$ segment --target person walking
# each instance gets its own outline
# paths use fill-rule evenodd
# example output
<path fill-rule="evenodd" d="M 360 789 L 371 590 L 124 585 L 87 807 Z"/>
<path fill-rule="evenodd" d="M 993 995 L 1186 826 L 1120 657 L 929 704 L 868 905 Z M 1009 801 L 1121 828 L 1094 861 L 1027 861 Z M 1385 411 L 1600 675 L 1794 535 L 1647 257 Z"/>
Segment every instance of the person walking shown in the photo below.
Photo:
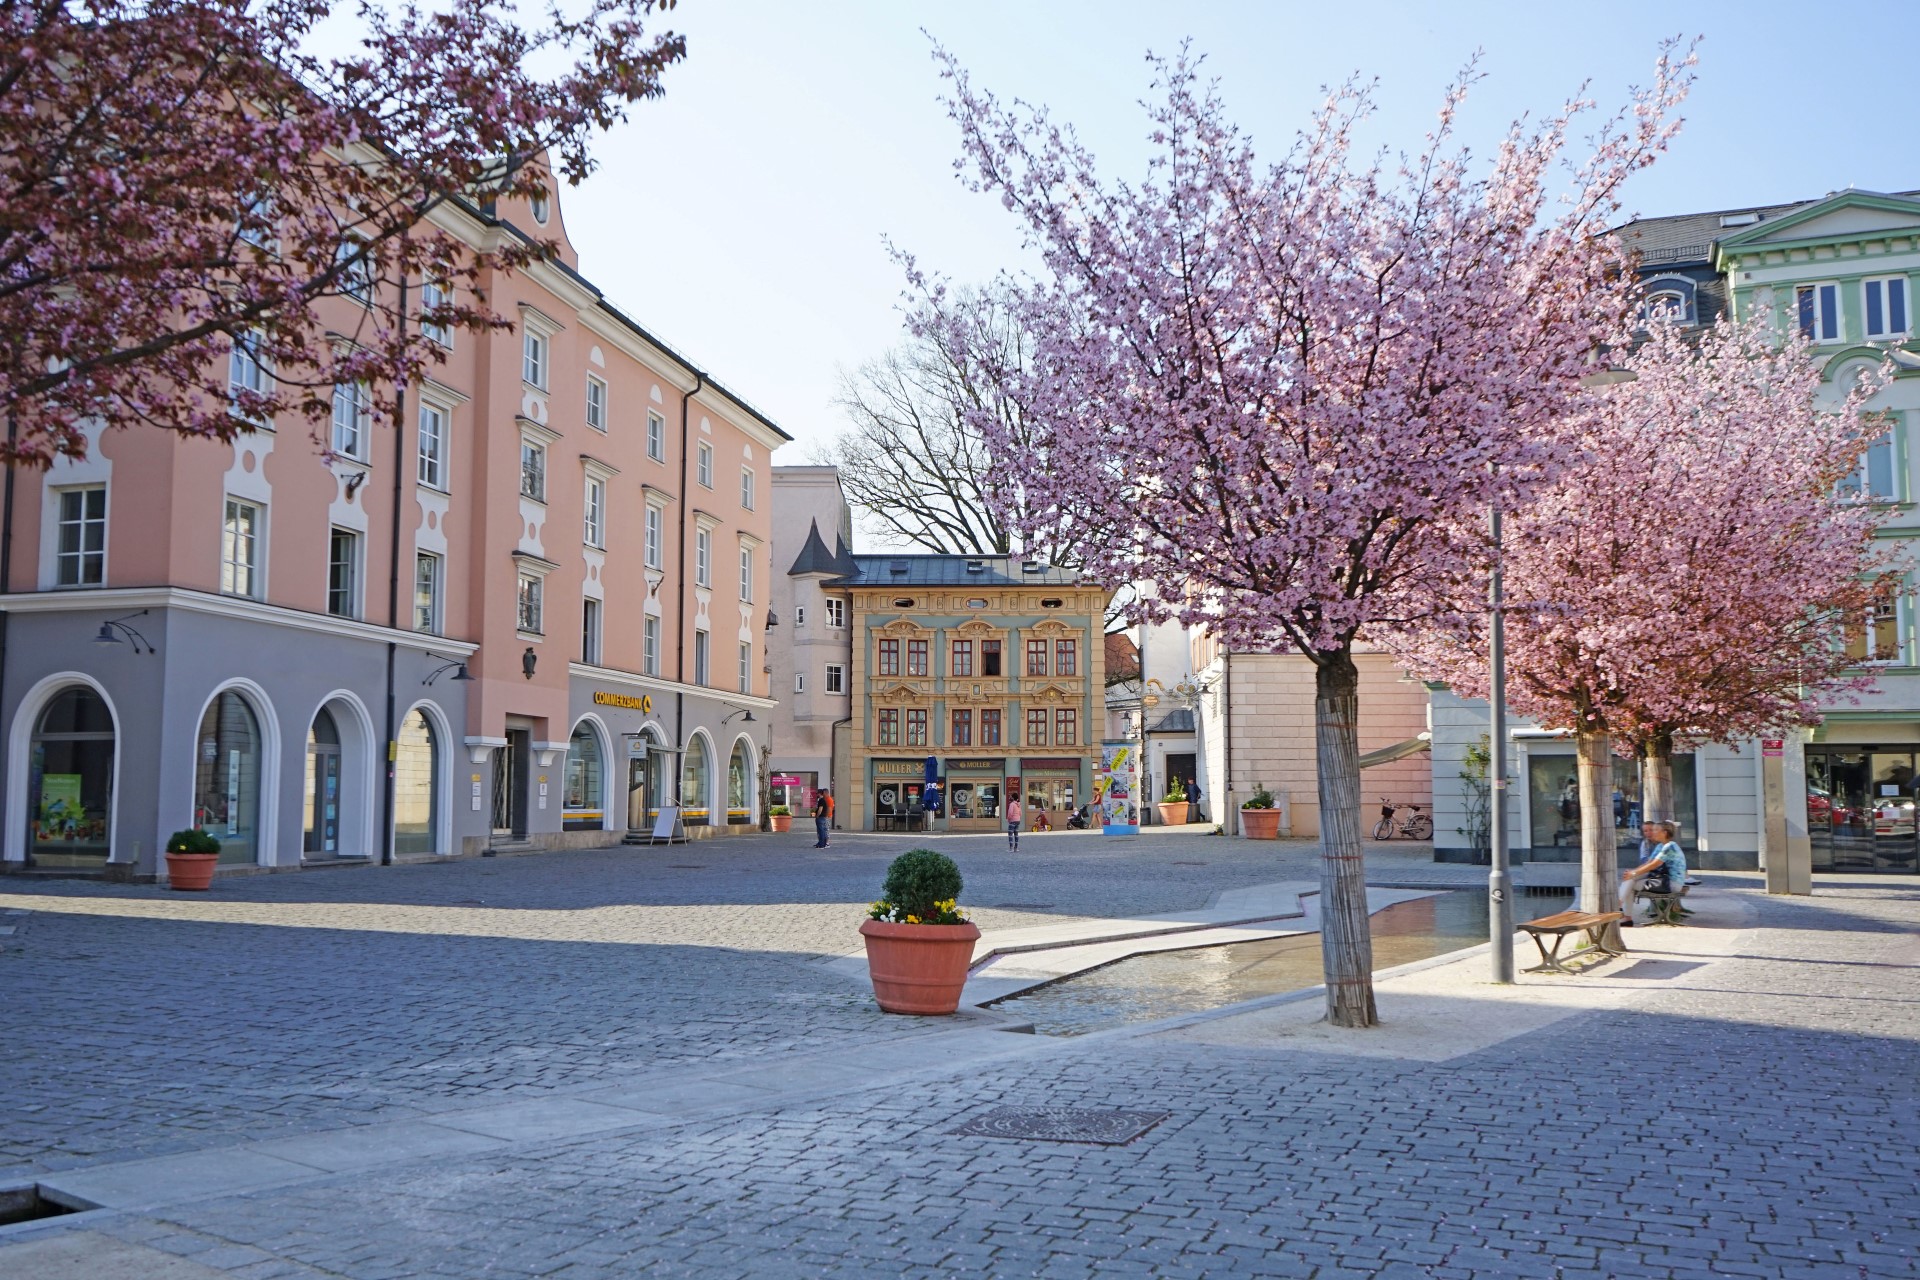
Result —
<path fill-rule="evenodd" d="M 830 790 L 818 791 L 812 813 L 816 827 L 816 849 L 829 848 L 829 824 L 834 809 Z"/>
<path fill-rule="evenodd" d="M 1196 778 L 1189 778 L 1186 783 L 1186 789 L 1191 807 L 1190 814 L 1190 822 L 1201 823 L 1205 821 L 1204 811 L 1202 807 L 1202 792 Z"/>
<path fill-rule="evenodd" d="M 1011 851 L 1017 851 L 1019 847 L 1019 835 L 1023 812 L 1020 800 L 1016 797 L 1009 799 L 1005 813 L 1008 837 L 1008 846 Z"/>

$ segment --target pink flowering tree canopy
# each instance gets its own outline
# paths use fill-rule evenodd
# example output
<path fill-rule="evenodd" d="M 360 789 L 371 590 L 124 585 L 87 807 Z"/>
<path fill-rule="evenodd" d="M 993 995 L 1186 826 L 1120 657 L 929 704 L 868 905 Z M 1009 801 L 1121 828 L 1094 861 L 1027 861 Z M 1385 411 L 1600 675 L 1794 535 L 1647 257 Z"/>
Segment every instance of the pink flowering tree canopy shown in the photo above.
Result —
<path fill-rule="evenodd" d="M 1547 727 L 1609 735 L 1617 746 L 1664 757 L 1676 735 L 1723 743 L 1818 722 L 1817 703 L 1862 688 L 1869 678 L 1843 638 L 1859 628 L 1892 569 L 1887 543 L 1874 538 L 1892 508 L 1861 497 L 1856 477 L 1864 451 L 1882 431 L 1865 406 L 1884 379 L 1870 376 L 1833 394 L 1815 354 L 1797 334 L 1784 340 L 1766 318 L 1693 332 L 1670 318 L 1655 317 L 1638 348 L 1619 361 L 1636 379 L 1598 390 L 1578 419 L 1580 460 L 1510 520 L 1503 560 L 1507 590 L 1508 703 Z M 1413 664 L 1469 696 L 1487 696 L 1486 670 L 1478 658 L 1483 620 L 1475 616 L 1410 646 Z"/>
<path fill-rule="evenodd" d="M 1316 665 L 1325 952 L 1330 1020 L 1344 1026 L 1374 1021 L 1359 823 L 1353 644 L 1371 630 L 1454 614 L 1464 605 L 1455 589 L 1485 550 L 1468 517 L 1495 502 L 1516 506 L 1556 470 L 1593 353 L 1622 334 L 1633 306 L 1618 253 L 1602 233 L 1617 210 L 1621 183 L 1665 148 L 1692 66 L 1663 48 L 1653 84 L 1593 131 L 1590 153 L 1561 173 L 1569 133 L 1591 104 L 1576 101 L 1535 127 L 1516 123 L 1484 169 L 1453 138 L 1469 75 L 1452 91 L 1423 147 L 1395 165 L 1353 156 L 1353 129 L 1370 108 L 1364 90 L 1336 91 L 1284 158 L 1264 164 L 1188 58 L 1154 62 L 1160 97 L 1149 107 L 1154 158 L 1138 182 L 1109 181 L 1072 132 L 1040 109 L 998 102 L 941 53 L 964 148 L 961 176 L 1015 213 L 1043 267 L 1015 289 L 1027 359 L 999 374 L 1025 412 L 1028 437 L 1015 452 L 989 415 L 976 422 L 1027 490 L 1056 497 L 1015 517 L 1038 543 L 1080 540 L 1089 571 L 1109 582 L 1145 582 L 1150 607 L 1214 628 L 1232 646 L 1300 651 Z"/>
<path fill-rule="evenodd" d="M 554 247 L 523 235 L 472 253 L 431 224 L 441 206 L 538 195 L 589 173 L 588 140 L 661 91 L 661 73 L 685 54 L 679 36 L 645 32 L 642 21 L 674 0 L 585 0 L 531 28 L 487 0 L 338 5 L 326 0 L 24 0 L 0 12 L 0 403 L 9 419 L 4 461 L 36 466 L 87 450 L 86 425 L 145 426 L 223 440 L 279 412 L 323 418 L 335 383 L 403 381 L 439 352 L 420 328 L 503 326 L 476 287 L 489 271 L 523 265 Z M 330 299 L 392 298 L 400 281 L 412 284 L 413 317 L 372 306 L 344 332 L 318 319 Z M 324 25 L 327 41 L 353 46 L 341 57 L 313 53 Z M 233 365 L 271 369 L 271 378 L 229 377 Z"/>

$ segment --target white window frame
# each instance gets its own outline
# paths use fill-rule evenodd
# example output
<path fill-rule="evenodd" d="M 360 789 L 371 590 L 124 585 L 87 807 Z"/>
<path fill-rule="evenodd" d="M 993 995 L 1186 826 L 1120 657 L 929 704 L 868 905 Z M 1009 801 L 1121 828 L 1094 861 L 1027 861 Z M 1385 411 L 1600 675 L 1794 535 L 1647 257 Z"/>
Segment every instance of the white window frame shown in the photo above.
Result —
<path fill-rule="evenodd" d="M 593 667 L 602 665 L 602 635 L 604 612 L 602 602 L 598 597 L 582 596 L 582 663 Z"/>
<path fill-rule="evenodd" d="M 1872 340 L 1887 340 L 1904 339 L 1912 333 L 1912 290 L 1905 275 L 1867 277 L 1862 280 L 1862 314 L 1866 337 Z M 1892 295 L 1896 287 L 1900 297 L 1900 310 L 1904 313 L 1905 325 L 1897 329 L 1891 327 L 1892 311 Z M 1876 289 L 1881 293 L 1880 303 L 1884 327 L 1876 331 L 1872 326 L 1872 295 Z"/>
<path fill-rule="evenodd" d="M 221 570 L 220 581 L 222 593 L 250 599 L 260 599 L 264 596 L 265 536 L 266 507 L 262 504 L 227 494 L 224 501 L 221 542 Z M 235 512 L 241 510 L 251 513 L 246 534 L 237 536 L 233 530 Z M 245 560 L 234 556 L 235 546 L 245 546 Z M 246 580 L 244 587 L 237 585 L 243 572 Z"/>
<path fill-rule="evenodd" d="M 336 248 L 335 263 L 343 268 L 334 279 L 339 294 L 368 308 L 372 307 L 375 284 L 375 272 L 371 249 L 357 237 L 349 236 Z"/>
<path fill-rule="evenodd" d="M 589 427 L 603 433 L 607 430 L 608 388 L 605 380 L 593 374 L 588 374 L 586 380 L 586 422 Z"/>
<path fill-rule="evenodd" d="M 694 672 L 693 683 L 700 686 L 706 686 L 710 683 L 711 643 L 710 631 L 696 628 L 694 650 Z"/>
<path fill-rule="evenodd" d="M 1903 416 L 1894 412 L 1887 430 L 1862 453 L 1858 468 L 1840 487 L 1842 494 L 1865 494 L 1871 501 L 1879 503 L 1897 503 L 1905 500 L 1905 487 L 1902 463 L 1905 454 L 1900 437 L 1903 427 Z M 1887 486 L 1884 491 L 1873 486 L 1876 457 L 1884 459 Z"/>
<path fill-rule="evenodd" d="M 695 585 L 699 587 L 711 587 L 711 559 L 712 539 L 711 530 L 703 528 L 696 530 Z"/>
<path fill-rule="evenodd" d="M 654 615 L 648 615 L 643 618 L 642 674 L 658 677 L 660 671 L 661 625 L 660 617 Z"/>
<path fill-rule="evenodd" d="M 106 585 L 107 524 L 108 510 L 107 484 L 98 483 L 69 486 L 51 490 L 50 497 L 54 506 L 54 583 L 58 588 L 72 589 Z M 100 513 L 97 519 L 88 515 L 86 509 L 88 495 L 100 494 Z M 69 496 L 79 498 L 79 519 L 70 521 L 66 517 L 66 506 Z M 65 550 L 66 532 L 70 527 L 76 531 L 76 551 Z M 90 530 L 97 531 L 98 549 L 89 549 L 87 535 Z M 96 573 L 90 581 L 87 572 L 90 561 Z M 70 564 L 74 572 L 70 581 L 67 573 Z"/>
<path fill-rule="evenodd" d="M 829 597 L 826 601 L 826 624 L 829 628 L 842 629 L 846 626 L 845 607 L 845 602 L 842 598 Z"/>
<path fill-rule="evenodd" d="M 645 509 L 645 521 L 643 551 L 644 566 L 649 569 L 660 570 L 664 569 L 664 507 L 648 502 Z"/>
<path fill-rule="evenodd" d="M 826 663 L 824 673 L 824 691 L 829 694 L 842 694 L 846 693 L 844 664 L 836 663 Z"/>
<path fill-rule="evenodd" d="M 744 694 L 751 694 L 751 686 L 752 644 L 748 641 L 740 641 L 739 646 L 739 674 L 738 691 Z"/>
<path fill-rule="evenodd" d="M 447 465 L 447 453 L 451 414 L 445 406 L 423 400 L 419 406 L 416 432 L 417 454 L 416 477 L 418 484 L 440 492 L 448 492 Z M 437 425 L 430 431 L 428 425 L 430 415 Z"/>
<path fill-rule="evenodd" d="M 522 636 L 532 638 L 544 638 L 544 575 L 523 570 L 519 571 L 516 596 L 516 630 Z"/>
<path fill-rule="evenodd" d="M 709 490 L 713 489 L 713 449 L 711 444 L 703 441 L 699 443 L 697 453 L 696 475 L 698 483 Z"/>
<path fill-rule="evenodd" d="M 755 474 L 752 468 L 743 466 L 741 476 L 741 506 L 747 510 L 754 510 L 755 494 Z"/>
<path fill-rule="evenodd" d="M 550 373 L 551 344 L 549 335 L 537 331 L 527 326 L 523 332 L 523 383 L 539 390 L 546 390 Z"/>
<path fill-rule="evenodd" d="M 748 603 L 752 603 L 754 582 L 753 567 L 753 548 L 743 545 L 740 549 L 740 601 Z"/>
<path fill-rule="evenodd" d="M 355 382 L 334 384 L 332 399 L 332 445 L 334 452 L 344 457 L 363 462 L 367 460 L 372 422 L 372 389 L 367 383 Z"/>
<path fill-rule="evenodd" d="M 449 304 L 453 297 L 453 287 L 447 282 L 428 279 L 421 284 L 421 304 L 423 313 L 420 323 L 422 335 L 443 348 L 449 349 L 453 348 L 453 333 L 450 325 L 436 323 L 426 318 L 424 312 Z"/>
<path fill-rule="evenodd" d="M 665 439 L 666 425 L 664 416 L 656 410 L 649 409 L 647 416 L 647 431 L 646 448 L 647 456 L 652 460 L 663 463 L 666 459 L 666 450 Z"/>
<path fill-rule="evenodd" d="M 235 336 L 230 347 L 228 384 L 230 395 L 236 391 L 246 391 L 261 395 L 271 395 L 273 380 L 270 365 L 262 353 L 265 337 L 257 330 L 249 330 L 244 334 Z M 249 417 L 234 406 L 233 415 L 258 426 L 270 427 L 272 420 L 265 418 L 257 419 Z"/>
<path fill-rule="evenodd" d="M 546 501 L 547 463 L 547 449 L 544 443 L 523 435 L 521 441 L 519 492 L 520 497 L 542 503 Z"/>
<path fill-rule="evenodd" d="M 585 479 L 583 505 L 583 540 L 588 547 L 605 550 L 606 485 L 604 480 L 597 476 L 590 475 Z"/>
<path fill-rule="evenodd" d="M 360 531 L 335 525 L 329 527 L 326 612 L 331 616 L 354 619 L 361 618 L 361 562 L 364 554 L 365 538 Z M 344 544 L 347 550 L 347 557 L 344 562 L 336 557 L 336 548 Z M 344 580 L 342 585 L 336 586 L 336 571 L 342 571 Z"/>
<path fill-rule="evenodd" d="M 1844 316 L 1841 301 L 1841 285 L 1836 281 L 1811 281 L 1794 285 L 1793 325 L 1796 332 L 1800 332 L 1801 316 L 1801 294 L 1812 291 L 1814 299 L 1813 333 L 1809 337 L 1813 343 L 1823 345 L 1844 342 Z M 1823 305 L 1823 290 L 1831 290 L 1826 296 L 1832 303 L 1831 316 L 1827 315 Z M 1832 322 L 1830 333 L 1826 322 L 1830 318 Z"/>
<path fill-rule="evenodd" d="M 1895 639 L 1895 647 L 1891 654 L 1876 653 L 1874 646 L 1875 620 L 1879 612 L 1879 602 L 1869 604 L 1866 616 L 1855 623 L 1862 626 L 1862 646 L 1865 656 L 1857 665 L 1862 668 L 1902 667 L 1911 665 L 1908 633 L 1911 615 L 1910 588 L 1903 582 L 1894 592 L 1890 601 L 1882 601 L 1892 604 Z M 1848 642 L 1847 629 L 1843 627 L 1841 642 L 1845 646 Z"/>
<path fill-rule="evenodd" d="M 806 621 L 806 607 L 803 605 L 796 605 L 794 609 L 794 623 L 796 628 L 805 626 Z"/>
<path fill-rule="evenodd" d="M 416 562 L 413 586 L 413 598 L 414 630 L 428 634 L 440 634 L 442 630 L 442 598 L 444 578 L 444 556 L 434 552 L 416 551 Z M 422 579 L 421 570 L 423 565 L 431 565 L 425 600 L 425 618 L 422 617 Z"/>
<path fill-rule="evenodd" d="M 805 673 L 796 671 L 795 676 L 794 693 L 806 693 L 806 680 Z"/>

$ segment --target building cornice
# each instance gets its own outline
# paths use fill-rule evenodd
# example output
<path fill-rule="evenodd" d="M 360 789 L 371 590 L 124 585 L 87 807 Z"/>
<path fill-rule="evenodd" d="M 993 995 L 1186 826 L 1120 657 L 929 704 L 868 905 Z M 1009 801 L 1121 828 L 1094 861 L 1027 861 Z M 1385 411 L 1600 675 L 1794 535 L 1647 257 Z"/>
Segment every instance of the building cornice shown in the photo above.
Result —
<path fill-rule="evenodd" d="M 313 613 L 249 599 L 180 588 L 114 588 L 0 595 L 0 612 L 24 614 L 53 613 L 122 612 L 141 608 L 179 610 L 289 627 L 344 638 L 394 644 L 419 651 L 467 657 L 481 647 L 476 643 L 329 615 Z"/>

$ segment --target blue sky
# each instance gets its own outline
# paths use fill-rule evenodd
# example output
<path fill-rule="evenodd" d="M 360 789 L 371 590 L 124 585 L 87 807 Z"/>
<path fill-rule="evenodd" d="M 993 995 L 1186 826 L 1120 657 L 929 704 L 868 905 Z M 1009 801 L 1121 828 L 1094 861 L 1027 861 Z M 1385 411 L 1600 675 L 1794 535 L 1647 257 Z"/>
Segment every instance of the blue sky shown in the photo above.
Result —
<path fill-rule="evenodd" d="M 1371 143 L 1413 147 L 1431 125 L 1444 85 L 1477 48 L 1486 74 L 1463 113 L 1463 133 L 1483 154 L 1517 113 L 1552 111 L 1585 80 L 1609 110 L 1646 79 L 1662 35 L 1703 34 L 1701 75 L 1675 148 L 1631 187 L 1629 210 L 1650 215 L 1784 201 L 1849 186 L 1892 191 L 1920 186 L 1920 164 L 1910 158 L 1912 47 L 1893 9 L 1822 18 L 1807 4 L 1637 4 L 1198 3 L 819 0 L 685 0 L 668 20 L 689 37 L 689 60 L 668 75 L 668 92 L 598 144 L 599 172 L 561 199 L 585 272 L 619 304 L 766 412 L 798 439 L 775 459 L 796 464 L 841 426 L 832 402 L 838 376 L 898 341 L 899 272 L 885 252 L 885 236 L 957 280 L 980 279 L 1020 260 L 1017 227 L 997 203 L 965 192 L 952 174 L 956 143 L 922 26 L 952 49 L 984 88 L 1044 103 L 1079 129 L 1110 173 L 1137 176 L 1145 161 L 1145 52 L 1173 51 L 1187 37 L 1205 56 L 1237 121 L 1269 155 L 1283 152 L 1329 85 L 1357 72 L 1380 79 Z"/>

